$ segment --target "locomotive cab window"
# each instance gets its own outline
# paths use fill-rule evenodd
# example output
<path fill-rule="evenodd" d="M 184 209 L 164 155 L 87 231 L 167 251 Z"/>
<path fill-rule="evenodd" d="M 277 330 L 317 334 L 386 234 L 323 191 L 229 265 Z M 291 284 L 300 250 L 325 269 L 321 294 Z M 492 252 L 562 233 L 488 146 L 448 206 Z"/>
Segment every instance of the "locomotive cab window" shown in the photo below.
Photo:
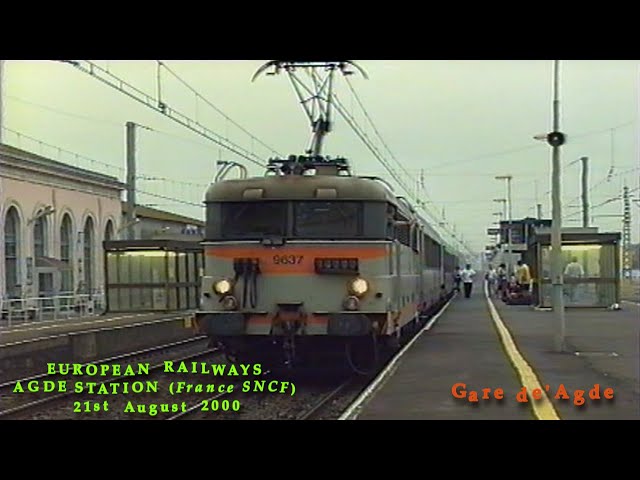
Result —
<path fill-rule="evenodd" d="M 242 239 L 261 239 L 267 236 L 286 236 L 287 206 L 285 202 L 230 202 L 221 204 L 221 230 L 223 238 Z"/>
<path fill-rule="evenodd" d="M 294 204 L 294 223 L 293 228 L 294 236 L 302 238 L 343 238 L 360 237 L 362 233 L 362 204 L 358 202 L 351 202 L 333 201 L 329 202 L 317 201 L 299 202 Z"/>

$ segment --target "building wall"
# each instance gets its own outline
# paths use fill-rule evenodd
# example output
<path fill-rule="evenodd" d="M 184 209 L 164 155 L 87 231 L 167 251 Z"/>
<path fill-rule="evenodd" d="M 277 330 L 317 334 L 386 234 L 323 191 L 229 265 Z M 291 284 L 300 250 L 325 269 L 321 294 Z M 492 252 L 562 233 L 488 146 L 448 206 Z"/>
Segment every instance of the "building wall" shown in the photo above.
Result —
<path fill-rule="evenodd" d="M 19 216 L 18 245 L 18 281 L 22 288 L 22 296 L 38 296 L 37 271 L 35 266 L 34 243 L 34 222 L 28 222 L 47 206 L 53 207 L 53 213 L 45 216 L 45 257 L 61 259 L 61 227 L 64 214 L 69 214 L 71 219 L 71 252 L 74 292 L 79 286 L 80 281 L 84 279 L 84 238 L 83 231 L 87 218 L 92 218 L 94 226 L 93 259 L 94 284 L 99 290 L 103 285 L 103 266 L 102 243 L 107 225 L 111 220 L 114 233 L 118 231 L 121 221 L 120 186 L 115 178 L 111 186 L 107 180 L 102 184 L 94 179 L 85 183 L 80 173 L 74 178 L 67 172 L 63 175 L 57 175 L 54 168 L 30 166 L 13 158 L 14 164 L 5 162 L 3 157 L 0 166 L 0 255 L 0 295 L 5 299 L 7 294 L 5 256 L 5 222 L 10 208 L 15 207 Z M 27 278 L 28 270 L 32 270 L 31 281 Z"/>
<path fill-rule="evenodd" d="M 49 261 L 46 266 L 37 267 L 34 241 L 35 217 L 48 207 L 54 210 L 43 217 L 45 229 L 45 257 L 61 260 L 61 229 L 67 214 L 72 222 L 69 246 L 72 277 L 69 290 L 80 293 L 85 292 L 84 275 L 86 268 L 84 257 L 84 248 L 87 241 L 84 237 L 84 231 L 87 220 L 91 219 L 93 223 L 92 255 L 93 291 L 104 291 L 104 259 L 103 244 L 108 224 L 111 224 L 111 240 L 127 238 L 127 221 L 121 196 L 125 186 L 115 178 L 76 168 L 0 143 L 0 298 L 7 298 L 8 294 L 24 297 L 39 296 L 39 273 L 51 273 L 54 277 L 52 290 L 48 290 L 45 294 L 58 293 L 62 289 L 63 275 L 59 262 L 55 267 Z M 203 240 L 204 222 L 154 209 L 139 206 L 138 221 L 133 227 L 135 239 L 165 239 L 194 241 Z M 19 290 L 7 292 L 7 278 L 5 237 L 7 216 L 11 208 L 16 208 L 18 217 L 17 252 L 17 267 Z"/>

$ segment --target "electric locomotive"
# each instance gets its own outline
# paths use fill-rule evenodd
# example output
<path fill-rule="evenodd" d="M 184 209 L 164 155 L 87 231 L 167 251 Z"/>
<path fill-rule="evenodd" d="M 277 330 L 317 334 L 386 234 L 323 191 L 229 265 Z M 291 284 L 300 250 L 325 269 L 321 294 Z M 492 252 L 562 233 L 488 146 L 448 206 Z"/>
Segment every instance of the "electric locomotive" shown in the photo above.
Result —
<path fill-rule="evenodd" d="M 445 248 L 438 235 L 405 200 L 394 195 L 391 189 L 377 178 L 352 176 L 346 159 L 315 156 L 293 156 L 269 161 L 269 176 L 223 181 L 211 184 L 206 193 L 206 232 L 203 244 L 205 259 L 201 304 L 196 316 L 197 327 L 238 360 L 317 365 L 328 354 L 342 357 L 353 370 L 364 372 L 375 364 L 380 345 L 397 346 L 403 334 L 419 325 L 421 319 L 443 304 L 451 294 L 455 256 Z"/>

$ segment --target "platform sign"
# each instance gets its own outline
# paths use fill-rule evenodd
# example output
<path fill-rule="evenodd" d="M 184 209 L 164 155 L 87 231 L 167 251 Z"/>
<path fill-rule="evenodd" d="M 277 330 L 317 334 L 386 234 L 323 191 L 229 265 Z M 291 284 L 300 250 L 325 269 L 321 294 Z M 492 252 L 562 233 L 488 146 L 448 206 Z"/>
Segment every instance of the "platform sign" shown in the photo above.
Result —
<path fill-rule="evenodd" d="M 523 233 L 523 229 L 521 225 L 517 225 L 519 226 L 512 226 L 511 231 L 511 243 L 514 244 L 519 244 L 524 243 Z"/>

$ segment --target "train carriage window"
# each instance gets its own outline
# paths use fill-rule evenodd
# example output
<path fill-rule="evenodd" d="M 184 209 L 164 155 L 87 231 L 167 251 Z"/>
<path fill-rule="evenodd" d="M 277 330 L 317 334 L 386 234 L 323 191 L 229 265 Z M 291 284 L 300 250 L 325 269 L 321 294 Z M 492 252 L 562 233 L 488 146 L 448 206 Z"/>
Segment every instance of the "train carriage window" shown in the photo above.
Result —
<path fill-rule="evenodd" d="M 417 252 L 419 250 L 418 245 L 418 226 L 414 224 L 411 228 L 411 245 L 410 245 L 413 250 Z"/>
<path fill-rule="evenodd" d="M 306 238 L 342 238 L 361 237 L 363 217 L 362 212 L 362 203 L 356 202 L 332 201 L 328 202 L 320 201 L 311 201 L 307 202 L 298 202 L 294 204 L 294 236 Z"/>
<path fill-rule="evenodd" d="M 425 266 L 429 266 L 428 260 L 429 244 L 430 239 L 429 238 L 426 234 L 423 234 L 423 245 L 422 256 L 423 262 Z"/>
<path fill-rule="evenodd" d="M 394 206 L 387 204 L 386 213 L 386 228 L 385 232 L 386 238 L 390 239 L 394 239 L 395 235 L 395 222 L 394 224 L 397 209 Z"/>
<path fill-rule="evenodd" d="M 427 263 L 429 267 L 433 268 L 438 266 L 437 259 L 437 254 L 436 249 L 437 243 L 430 237 L 428 238 L 427 259 Z"/>
<path fill-rule="evenodd" d="M 262 239 L 266 236 L 286 236 L 286 230 L 287 206 L 286 202 L 268 201 L 262 202 L 227 202 L 221 204 L 221 237 L 227 239 Z"/>
<path fill-rule="evenodd" d="M 395 238 L 401 243 L 406 246 L 410 246 L 410 228 L 408 224 L 400 224 L 396 226 L 396 231 Z"/>
<path fill-rule="evenodd" d="M 435 240 L 431 239 L 430 248 L 431 246 L 431 266 L 435 268 L 436 267 L 438 266 L 437 255 L 438 257 L 438 248 L 437 243 Z"/>

